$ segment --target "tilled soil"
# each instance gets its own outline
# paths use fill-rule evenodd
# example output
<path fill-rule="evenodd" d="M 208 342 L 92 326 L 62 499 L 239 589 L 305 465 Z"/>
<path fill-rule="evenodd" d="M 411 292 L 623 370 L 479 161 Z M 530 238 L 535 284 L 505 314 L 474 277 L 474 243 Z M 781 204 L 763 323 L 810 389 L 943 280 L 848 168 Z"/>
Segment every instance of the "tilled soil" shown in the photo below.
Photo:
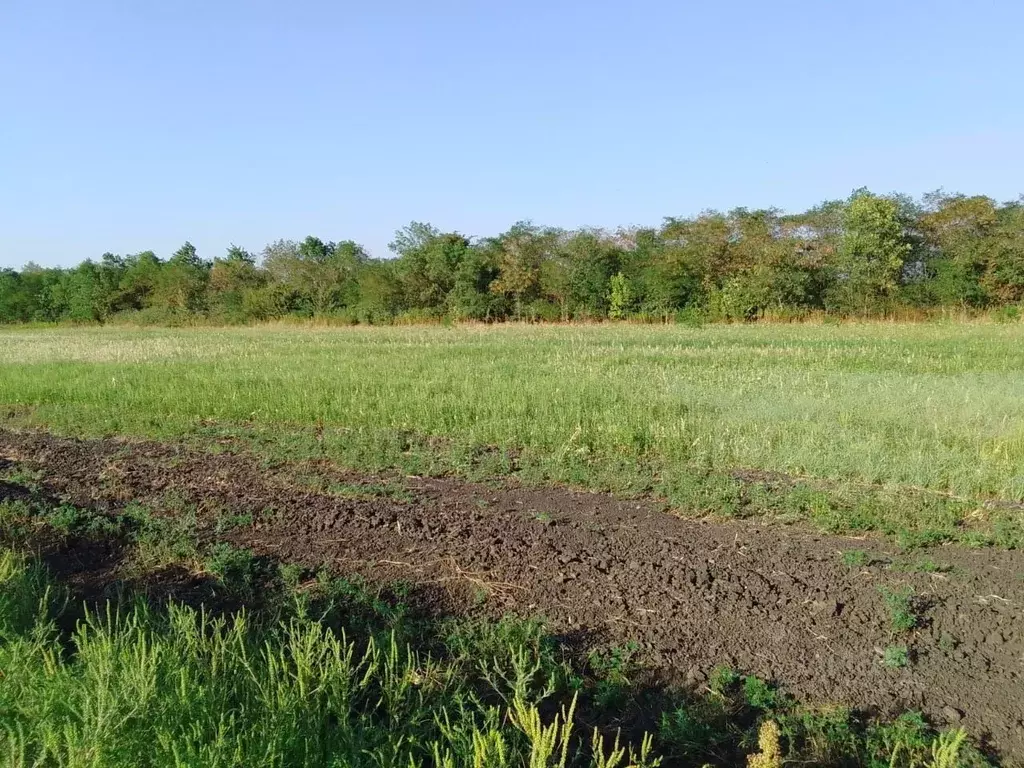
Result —
<path fill-rule="evenodd" d="M 172 444 L 115 440 L 82 441 L 0 429 L 0 457 L 20 468 L 39 472 L 47 492 L 75 504 L 113 510 L 133 500 L 163 511 L 186 504 L 198 507 L 201 531 L 212 537 L 216 515 L 249 513 L 257 522 L 220 536 L 274 558 L 385 580 L 400 579 L 433 587 L 447 609 L 544 616 L 554 630 L 595 636 L 605 643 L 637 642 L 643 660 L 675 680 L 699 687 L 713 667 L 724 664 L 776 681 L 804 701 L 841 704 L 885 715 L 917 708 L 939 725 L 961 724 L 1009 762 L 1024 762 L 1024 553 L 950 546 L 903 554 L 882 541 L 822 535 L 795 527 L 680 519 L 664 512 L 658 504 L 566 489 L 477 484 L 454 478 L 381 478 L 345 472 L 324 462 L 267 465 L 251 455 L 203 452 Z M 880 590 L 912 587 L 919 625 L 906 634 L 894 634 Z M 911 665 L 893 670 L 880 663 L 885 646 L 908 645 Z M 874 562 L 857 568 L 842 564 L 841 552 L 862 549 Z M 0 485 L 0 498 L 17 492 L 11 485 Z"/>

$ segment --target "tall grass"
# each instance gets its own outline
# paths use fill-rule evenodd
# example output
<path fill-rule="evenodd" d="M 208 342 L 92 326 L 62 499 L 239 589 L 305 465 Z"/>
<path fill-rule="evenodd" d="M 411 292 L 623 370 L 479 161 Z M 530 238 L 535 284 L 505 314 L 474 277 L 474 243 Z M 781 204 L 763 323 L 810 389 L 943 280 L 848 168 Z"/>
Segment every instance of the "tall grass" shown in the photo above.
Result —
<path fill-rule="evenodd" d="M 615 732 L 595 729 L 576 713 L 579 700 L 588 696 L 588 683 L 555 658 L 536 625 L 512 622 L 449 627 L 445 644 L 434 656 L 398 624 L 388 629 L 354 611 L 335 630 L 319 619 L 303 592 L 294 594 L 292 611 L 273 620 L 241 613 L 218 617 L 173 604 L 159 611 L 140 601 L 90 612 L 69 637 L 59 634 L 54 621 L 59 605 L 43 571 L 22 556 L 5 549 L 0 555 L 0 756 L 5 766 L 129 767 L 148 766 L 402 766 L 564 768 L 575 766 L 612 768 L 741 763 L 757 732 L 774 734 L 751 760 L 770 755 L 785 761 L 826 765 L 954 766 L 984 764 L 959 731 L 936 737 L 918 716 L 910 715 L 890 725 L 859 724 L 841 711 L 803 709 L 756 678 L 720 675 L 708 699 L 681 699 L 663 714 L 658 736 L 644 734 L 631 746 Z"/>
<path fill-rule="evenodd" d="M 554 691 L 553 670 L 533 655 L 528 645 L 509 646 L 485 663 L 492 686 L 478 685 L 467 657 L 437 659 L 409 647 L 393 632 L 349 637 L 301 614 L 279 623 L 253 623 L 245 613 L 219 618 L 173 604 L 159 614 L 141 603 L 88 616 L 71 636 L 66 653 L 48 619 L 45 579 L 21 558 L 7 551 L 0 558 L 0 757 L 7 766 L 270 766 L 563 765 L 579 756 L 584 743 L 570 745 L 571 715 L 542 718 L 536 707 Z M 621 766 L 631 750 L 605 754 L 600 740 L 591 756 L 600 765 Z M 647 747 L 637 765 L 657 765 Z"/>
<path fill-rule="evenodd" d="M 602 472 L 610 483 L 627 471 L 668 476 L 700 467 L 761 469 L 846 481 L 920 487 L 936 491 L 1024 500 L 1024 325 L 939 324 L 923 325 L 644 327 L 507 327 L 300 329 L 281 328 L 144 330 L 83 329 L 5 330 L 0 333 L 0 404 L 33 408 L 35 422 L 88 433 L 126 433 L 162 436 L 188 433 L 204 420 L 267 426 L 318 425 L 343 429 L 348 443 L 374 445 L 385 435 L 410 433 L 518 451 L 523 461 L 555 479 L 584 480 Z"/>

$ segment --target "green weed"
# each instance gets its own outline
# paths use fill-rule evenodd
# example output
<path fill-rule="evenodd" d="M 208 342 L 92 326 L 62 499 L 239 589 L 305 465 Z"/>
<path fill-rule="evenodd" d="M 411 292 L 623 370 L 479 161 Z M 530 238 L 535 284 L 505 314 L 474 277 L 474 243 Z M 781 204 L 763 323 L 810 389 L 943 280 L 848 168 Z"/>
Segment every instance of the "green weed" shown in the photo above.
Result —
<path fill-rule="evenodd" d="M 893 564 L 891 569 L 902 572 L 938 574 L 947 573 L 953 570 L 951 566 L 940 564 L 930 557 L 922 557 L 917 559 Z"/>
<path fill-rule="evenodd" d="M 181 514 L 169 516 L 157 516 L 149 508 L 137 503 L 130 503 L 120 514 L 130 533 L 134 546 L 133 568 L 144 570 L 151 569 L 171 564 L 191 565 L 198 562 L 195 509 L 189 509 Z"/>
<path fill-rule="evenodd" d="M 623 707 L 630 693 L 631 687 L 630 678 L 636 668 L 635 658 L 638 647 L 634 642 L 601 650 L 595 649 L 589 653 L 587 659 L 589 668 L 595 681 L 594 696 L 599 709 L 617 709 Z"/>
<path fill-rule="evenodd" d="M 830 765 L 842 762 L 846 756 L 855 755 L 863 750 L 863 738 L 860 725 L 848 709 L 837 707 L 818 708 L 794 707 L 788 711 L 774 714 L 779 725 L 783 742 L 787 745 L 789 753 L 803 755 L 809 764 Z"/>
<path fill-rule="evenodd" d="M 20 486 L 33 493 L 38 493 L 42 488 L 41 484 L 44 476 L 43 472 L 38 470 L 33 470 L 26 467 L 16 465 L 0 475 L 2 479 L 16 486 Z"/>
<path fill-rule="evenodd" d="M 409 491 L 397 484 L 361 484 L 339 483 L 329 483 L 326 487 L 326 493 L 344 498 L 362 499 L 385 498 L 406 502 L 411 502 L 414 498 Z"/>
<path fill-rule="evenodd" d="M 908 666 L 910 662 L 910 658 L 908 649 L 906 645 L 890 645 L 885 648 L 883 653 L 882 662 L 883 666 L 890 668 L 902 668 Z"/>
<path fill-rule="evenodd" d="M 40 507 L 41 519 L 56 531 L 66 536 L 77 535 L 97 539 L 120 536 L 123 532 L 121 522 L 118 518 L 68 504 L 62 504 L 52 508 Z"/>
<path fill-rule="evenodd" d="M 92 764 L 108 766 L 257 765 L 293 766 L 360 765 L 442 766 L 655 768 L 664 755 L 690 763 L 743 764 L 767 721 L 776 724 L 778 756 L 793 764 L 921 766 L 983 765 L 961 730 L 936 735 L 918 715 L 909 714 L 892 723 L 862 723 L 840 710 L 810 710 L 759 680 L 723 670 L 714 675 L 715 694 L 676 701 L 661 712 L 658 740 L 639 732 L 632 743 L 615 730 L 594 728 L 590 720 L 615 721 L 621 710 L 601 708 L 600 679 L 615 679 L 627 686 L 634 648 L 608 649 L 587 661 L 589 671 L 577 670 L 539 623 L 518 620 L 428 623 L 406 631 L 392 614 L 371 618 L 381 597 L 359 581 L 320 578 L 312 585 L 338 604 L 328 612 L 341 622 L 335 626 L 318 619 L 322 612 L 255 614 L 217 616 L 172 604 L 160 611 L 141 602 L 103 607 L 87 615 L 70 636 L 58 636 L 56 620 L 64 604 L 40 567 L 10 550 L 0 552 L 0 696 L 4 710 L 3 753 L 9 766 Z M 250 554 L 220 547 L 208 561 L 225 579 L 253 570 Z M 300 568 L 285 566 L 277 572 L 289 588 L 305 595 L 310 585 Z M 363 608 L 349 611 L 350 598 Z"/>
<path fill-rule="evenodd" d="M 708 685 L 710 690 L 714 693 L 721 695 L 726 695 L 735 685 L 739 683 L 742 677 L 738 672 L 731 668 L 726 666 L 718 666 L 713 669 L 710 676 Z"/>
<path fill-rule="evenodd" d="M 81 527 L 88 518 L 84 511 L 70 505 L 61 505 L 50 512 L 47 516 L 47 522 L 55 529 L 60 532 L 69 533 Z"/>
<path fill-rule="evenodd" d="M 955 636 L 948 632 L 942 632 L 937 643 L 939 649 L 948 654 L 954 651 L 959 646 L 959 642 Z"/>
<path fill-rule="evenodd" d="M 244 528 L 251 527 L 254 522 L 254 516 L 250 513 L 226 513 L 226 512 L 218 515 L 215 519 L 215 533 L 220 534 L 240 528 Z"/>
<path fill-rule="evenodd" d="M 229 590 L 245 594 L 250 593 L 257 583 L 258 573 L 258 564 L 255 556 L 250 550 L 236 547 L 226 542 L 219 542 L 212 547 L 204 559 L 203 564 L 205 570 L 215 576 Z"/>
<path fill-rule="evenodd" d="M 841 553 L 841 560 L 843 564 L 848 567 L 855 568 L 865 567 L 875 562 L 870 554 L 862 550 L 848 550 Z"/>
<path fill-rule="evenodd" d="M 917 626 L 919 618 L 915 609 L 914 594 L 912 588 L 904 587 L 896 590 L 883 586 L 879 590 L 889 617 L 890 630 L 895 634 L 907 632 Z"/>
<path fill-rule="evenodd" d="M 7 545 L 21 545 L 31 536 L 35 514 L 26 501 L 5 499 L 0 501 L 0 543 Z"/>
<path fill-rule="evenodd" d="M 747 705 L 754 709 L 767 710 L 774 710 L 779 704 L 779 693 L 765 681 L 755 676 L 744 676 L 743 681 L 743 694 Z"/>

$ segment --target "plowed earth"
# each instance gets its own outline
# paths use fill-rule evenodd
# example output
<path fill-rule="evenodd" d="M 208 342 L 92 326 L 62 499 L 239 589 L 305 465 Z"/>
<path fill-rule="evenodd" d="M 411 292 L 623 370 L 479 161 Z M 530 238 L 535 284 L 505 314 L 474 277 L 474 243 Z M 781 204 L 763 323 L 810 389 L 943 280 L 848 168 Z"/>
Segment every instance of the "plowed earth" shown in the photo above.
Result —
<path fill-rule="evenodd" d="M 713 667 L 724 663 L 777 682 L 804 701 L 841 704 L 884 715 L 917 708 L 939 725 L 961 724 L 1010 763 L 1024 763 L 1024 553 L 950 546 L 903 554 L 882 540 L 828 536 L 793 527 L 677 518 L 656 504 L 566 489 L 477 484 L 454 478 L 371 477 L 341 470 L 325 462 L 268 463 L 243 452 L 210 453 L 174 444 L 115 440 L 73 440 L 40 433 L 0 431 L 0 454 L 9 469 L 36 471 L 41 486 L 56 499 L 111 512 L 135 500 L 164 515 L 185 504 L 197 507 L 200 538 L 225 539 L 281 561 L 321 566 L 379 581 L 399 579 L 430 588 L 439 610 L 544 616 L 553 630 L 611 643 L 637 642 L 642 660 L 674 681 L 700 687 Z M 894 634 L 880 590 L 912 587 L 918 626 L 906 633 Z M 880 663 L 885 646 L 908 645 L 911 664 L 893 670 Z M 252 514 L 254 524 L 215 535 L 215 517 L 226 514 Z M 870 564 L 844 566 L 842 551 L 863 550 Z M 89 574 L 88 552 L 67 569 Z M 0 497 L 21 493 L 12 484 L 0 484 Z"/>

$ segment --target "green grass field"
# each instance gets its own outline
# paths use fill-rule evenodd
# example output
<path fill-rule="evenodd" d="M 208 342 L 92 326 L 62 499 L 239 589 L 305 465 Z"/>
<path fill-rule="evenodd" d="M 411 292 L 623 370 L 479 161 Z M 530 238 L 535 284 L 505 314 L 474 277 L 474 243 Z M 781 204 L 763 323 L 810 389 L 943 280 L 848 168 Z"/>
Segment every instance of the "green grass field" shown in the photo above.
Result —
<path fill-rule="evenodd" d="M 640 460 L 668 475 L 694 468 L 774 470 L 800 476 L 917 487 L 963 495 L 1024 500 L 1024 326 L 983 324 L 869 325 L 838 326 L 592 327 L 531 327 L 379 328 L 327 330 L 270 327 L 226 330 L 6 330 L 0 333 L 0 404 L 32 407 L 34 422 L 83 433 L 122 433 L 161 436 L 188 434 L 204 420 L 280 427 L 318 425 L 348 429 L 354 440 L 397 431 L 450 439 L 465 445 L 516 449 L 557 479 L 579 463 L 611 469 Z"/>
<path fill-rule="evenodd" d="M 811 522 L 830 530 L 879 530 L 921 544 L 953 540 L 1018 547 L 1024 540 L 1019 503 L 1024 494 L 1024 325 L 888 325 L 835 326 L 597 327 L 305 328 L 278 326 L 222 330 L 12 329 L 0 330 L 0 401 L 10 426 L 35 426 L 82 435 L 111 434 L 183 439 L 214 449 L 225 439 L 273 458 L 318 456 L 356 467 L 491 477 L 513 472 L 526 482 L 562 482 L 665 496 L 680 514 L 756 515 Z M 835 707 L 804 706 L 757 679 L 722 668 L 700 694 L 642 694 L 623 648 L 575 659 L 530 621 L 477 622 L 418 616 L 399 600 L 323 573 L 304 574 L 285 563 L 264 574 L 248 551 L 224 548 L 175 556 L 213 581 L 217 595 L 259 588 L 263 606 L 216 620 L 189 608 L 128 601 L 99 604 L 75 628 L 76 607 L 32 558 L 31 536 L 113 537 L 128 547 L 127 569 L 152 568 L 146 548 L 166 544 L 170 523 L 139 509 L 115 519 L 93 511 L 9 501 L 0 507 L 0 761 L 13 766 L 375 765 L 380 766 L 627 766 L 739 764 L 778 735 L 786 761 L 826 765 L 952 766 L 985 764 L 956 728 L 939 736 L 913 712 L 887 724 Z"/>

